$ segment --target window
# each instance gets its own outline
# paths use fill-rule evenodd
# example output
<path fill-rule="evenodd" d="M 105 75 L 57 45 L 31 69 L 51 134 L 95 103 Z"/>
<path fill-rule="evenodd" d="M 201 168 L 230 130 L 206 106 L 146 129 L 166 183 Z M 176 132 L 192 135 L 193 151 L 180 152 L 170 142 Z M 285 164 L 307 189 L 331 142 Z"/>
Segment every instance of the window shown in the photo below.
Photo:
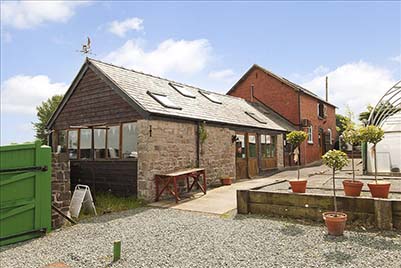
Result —
<path fill-rule="evenodd" d="M 246 157 L 245 150 L 245 136 L 242 134 L 236 134 L 237 139 L 236 140 L 236 157 L 244 159 Z"/>
<path fill-rule="evenodd" d="M 329 143 L 331 146 L 333 141 L 332 138 L 332 130 L 330 129 L 328 129 L 328 133 Z"/>
<path fill-rule="evenodd" d="M 68 133 L 68 154 L 70 159 L 77 159 L 78 155 L 77 156 L 78 150 L 78 130 L 69 130 Z"/>
<path fill-rule="evenodd" d="M 249 157 L 252 158 L 257 157 L 256 142 L 256 135 L 252 134 L 250 134 L 249 136 L 248 134 L 249 151 Z"/>
<path fill-rule="evenodd" d="M 216 96 L 211 94 L 208 92 L 203 91 L 199 91 L 200 95 L 201 94 L 211 101 L 211 102 L 219 104 L 223 104 L 222 103 Z"/>
<path fill-rule="evenodd" d="M 119 158 L 120 154 L 120 146 L 119 148 L 120 140 L 120 126 L 111 126 L 108 128 L 107 139 L 107 147 L 108 158 L 113 159 Z"/>
<path fill-rule="evenodd" d="M 326 105 L 322 103 L 318 103 L 317 106 L 317 111 L 318 117 L 322 119 L 322 118 L 326 118 L 327 116 L 327 107 Z"/>
<path fill-rule="evenodd" d="M 177 105 L 169 99 L 166 95 L 155 93 L 150 92 L 148 91 L 147 93 L 163 106 L 168 108 L 177 109 L 181 110 L 182 108 Z"/>
<path fill-rule="evenodd" d="M 137 136 L 136 123 L 124 123 L 122 129 L 122 157 L 125 158 L 137 158 Z"/>
<path fill-rule="evenodd" d="M 57 145 L 57 152 L 59 153 L 63 153 L 67 151 L 67 134 L 66 130 L 60 130 L 59 132 L 58 130 Z"/>
<path fill-rule="evenodd" d="M 171 83 L 169 83 L 169 85 L 181 94 L 181 95 L 192 98 L 196 98 L 196 96 L 191 92 L 183 87 L 183 86 Z"/>
<path fill-rule="evenodd" d="M 95 151 L 94 158 L 97 159 L 102 159 L 106 157 L 106 129 L 94 129 L 94 153 Z"/>
<path fill-rule="evenodd" d="M 91 159 L 91 155 L 92 139 L 92 130 L 90 129 L 80 129 L 80 159 Z"/>
<path fill-rule="evenodd" d="M 261 140 L 261 147 L 262 157 L 265 158 L 273 158 L 275 157 L 276 145 L 276 136 L 264 135 L 263 134 L 260 136 Z"/>
<path fill-rule="evenodd" d="M 309 144 L 313 144 L 313 127 L 311 126 L 309 126 L 307 130 L 308 138 L 308 142 Z"/>
<path fill-rule="evenodd" d="M 249 112 L 245 112 L 247 115 L 251 117 L 258 122 L 264 124 L 266 124 L 266 122 L 263 118 L 258 115 L 254 114 L 256 113 Z"/>

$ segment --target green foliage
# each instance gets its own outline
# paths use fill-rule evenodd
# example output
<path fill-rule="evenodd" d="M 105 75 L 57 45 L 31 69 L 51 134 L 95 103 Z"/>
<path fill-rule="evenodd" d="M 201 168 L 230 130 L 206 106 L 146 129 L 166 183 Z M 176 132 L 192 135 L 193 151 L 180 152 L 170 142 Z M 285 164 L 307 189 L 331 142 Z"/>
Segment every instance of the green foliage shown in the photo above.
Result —
<path fill-rule="evenodd" d="M 343 152 L 338 150 L 331 150 L 326 153 L 326 154 L 322 156 L 323 162 L 325 165 L 333 169 L 334 170 L 340 170 L 348 164 L 348 159 L 347 155 Z"/>
<path fill-rule="evenodd" d="M 286 135 L 286 137 L 287 141 L 295 147 L 299 146 L 302 142 L 306 140 L 308 136 L 304 131 L 293 131 Z"/>
<path fill-rule="evenodd" d="M 387 101 L 385 101 L 377 105 L 377 106 L 373 113 L 373 117 L 374 116 L 379 112 L 381 113 L 385 112 L 386 114 L 387 115 L 383 118 L 386 118 L 395 114 L 400 111 L 401 111 L 401 108 L 395 106 Z M 360 113 L 359 116 L 359 120 L 363 122 L 363 121 L 367 121 L 374 108 L 372 105 L 368 105 L 366 109 L 368 109 L 365 111 Z"/>
<path fill-rule="evenodd" d="M 381 141 L 383 139 L 384 135 L 384 131 L 379 127 L 371 125 L 365 127 L 363 127 L 359 129 L 359 133 L 361 140 L 361 141 L 374 144 L 375 145 Z"/>
<path fill-rule="evenodd" d="M 343 136 L 343 140 L 347 143 L 352 144 L 350 145 L 355 145 L 359 143 L 360 143 L 361 139 L 360 131 L 352 127 L 348 127 L 350 128 L 345 129 L 342 135 Z"/>
<path fill-rule="evenodd" d="M 346 127 L 350 122 L 351 124 L 351 120 L 347 117 L 340 114 L 336 114 L 336 129 L 338 133 L 338 135 L 341 135 L 346 128 Z"/>
<path fill-rule="evenodd" d="M 42 144 L 47 144 L 47 135 L 45 132 L 46 125 L 51 116 L 54 112 L 60 103 L 63 97 L 63 95 L 55 95 L 43 102 L 38 106 L 36 108 L 37 112 L 38 122 L 34 123 L 32 123 L 35 131 L 36 132 L 35 137 L 37 140 L 41 141 Z"/>
<path fill-rule="evenodd" d="M 202 122 L 199 126 L 199 136 L 200 142 L 202 145 L 207 138 L 208 136 L 208 134 L 205 128 L 205 124 L 203 123 Z"/>

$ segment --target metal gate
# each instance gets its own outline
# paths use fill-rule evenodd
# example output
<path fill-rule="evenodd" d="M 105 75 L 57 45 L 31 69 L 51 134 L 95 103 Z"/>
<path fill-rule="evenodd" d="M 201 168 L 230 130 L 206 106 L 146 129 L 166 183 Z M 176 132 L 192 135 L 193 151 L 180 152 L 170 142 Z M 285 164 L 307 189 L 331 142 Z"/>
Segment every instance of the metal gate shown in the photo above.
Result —
<path fill-rule="evenodd" d="M 47 146 L 41 146 L 40 142 L 3 146 L 0 147 L 0 246 L 9 244 L 33 238 L 50 231 L 51 227 L 51 149 Z"/>

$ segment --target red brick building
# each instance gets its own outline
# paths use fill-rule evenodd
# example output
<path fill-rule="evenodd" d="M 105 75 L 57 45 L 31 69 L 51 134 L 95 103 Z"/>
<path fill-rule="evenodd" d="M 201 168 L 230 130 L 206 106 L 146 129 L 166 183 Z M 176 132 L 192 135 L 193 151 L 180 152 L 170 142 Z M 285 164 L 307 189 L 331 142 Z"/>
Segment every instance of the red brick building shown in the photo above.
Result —
<path fill-rule="evenodd" d="M 256 102 L 261 103 L 288 120 L 295 128 L 305 130 L 309 135 L 308 140 L 303 143 L 300 148 L 301 156 L 301 163 L 306 164 L 321 160 L 322 155 L 327 151 L 332 148 L 337 137 L 335 112 L 336 106 L 321 98 L 312 92 L 292 82 L 269 71 L 255 64 L 251 67 L 233 87 L 226 94 L 243 98 L 251 102 Z M 292 163 L 288 154 L 287 154 L 286 163 Z"/>

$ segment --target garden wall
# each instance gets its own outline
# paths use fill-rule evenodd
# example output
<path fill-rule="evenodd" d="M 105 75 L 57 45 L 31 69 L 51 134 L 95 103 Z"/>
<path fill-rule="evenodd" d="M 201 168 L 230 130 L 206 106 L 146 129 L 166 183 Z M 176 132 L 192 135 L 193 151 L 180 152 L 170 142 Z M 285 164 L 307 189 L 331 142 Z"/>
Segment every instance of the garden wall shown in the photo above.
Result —
<path fill-rule="evenodd" d="M 313 194 L 298 194 L 288 193 L 270 192 L 258 190 L 237 190 L 237 206 L 239 214 L 259 214 L 277 216 L 281 216 L 299 219 L 305 219 L 317 221 L 322 221 L 322 213 L 328 211 L 333 211 L 333 197 L 329 195 Z M 347 213 L 348 217 L 348 223 L 360 224 L 364 226 L 371 226 L 379 229 L 388 230 L 394 228 L 401 229 L 401 200 L 387 199 L 378 199 L 363 197 L 353 197 L 337 196 L 338 210 Z"/>

